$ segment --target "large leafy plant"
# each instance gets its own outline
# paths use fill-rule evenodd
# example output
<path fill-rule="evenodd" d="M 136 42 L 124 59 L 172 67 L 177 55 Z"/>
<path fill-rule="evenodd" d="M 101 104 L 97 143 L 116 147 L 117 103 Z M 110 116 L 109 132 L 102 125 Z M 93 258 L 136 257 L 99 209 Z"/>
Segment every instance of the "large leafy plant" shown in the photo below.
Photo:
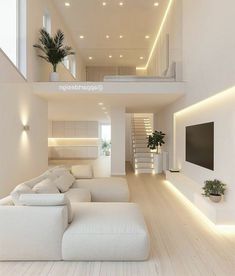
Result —
<path fill-rule="evenodd" d="M 53 38 L 45 29 L 40 29 L 40 34 L 39 43 L 32 46 L 38 49 L 43 53 L 38 55 L 41 58 L 52 64 L 53 68 L 54 73 L 57 69 L 57 65 L 63 61 L 65 57 L 76 54 L 75 53 L 70 46 L 65 46 L 63 45 L 64 41 L 64 33 L 60 30 L 58 30 L 54 36 Z"/>
<path fill-rule="evenodd" d="M 203 195 L 207 197 L 210 197 L 210 195 L 221 196 L 219 195 L 224 195 L 226 188 L 226 184 L 225 184 L 220 181 L 216 179 L 212 180 L 209 180 L 205 181 L 205 186 L 203 188 L 204 192 Z"/>
<path fill-rule="evenodd" d="M 155 131 L 153 134 L 148 137 L 148 148 L 152 149 L 150 150 L 156 150 L 157 148 L 157 153 L 159 153 L 159 145 L 160 147 L 165 143 L 163 139 L 164 139 L 165 135 L 163 132 L 159 131 Z"/>

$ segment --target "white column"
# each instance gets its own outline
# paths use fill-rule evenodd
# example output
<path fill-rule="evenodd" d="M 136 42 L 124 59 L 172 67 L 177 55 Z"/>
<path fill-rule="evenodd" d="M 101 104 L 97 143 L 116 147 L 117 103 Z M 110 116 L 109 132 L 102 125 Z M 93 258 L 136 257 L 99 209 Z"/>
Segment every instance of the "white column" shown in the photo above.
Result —
<path fill-rule="evenodd" d="M 124 175 L 126 174 L 125 167 L 125 118 L 126 120 L 125 113 L 125 107 L 112 107 L 111 110 L 111 174 L 114 175 Z"/>

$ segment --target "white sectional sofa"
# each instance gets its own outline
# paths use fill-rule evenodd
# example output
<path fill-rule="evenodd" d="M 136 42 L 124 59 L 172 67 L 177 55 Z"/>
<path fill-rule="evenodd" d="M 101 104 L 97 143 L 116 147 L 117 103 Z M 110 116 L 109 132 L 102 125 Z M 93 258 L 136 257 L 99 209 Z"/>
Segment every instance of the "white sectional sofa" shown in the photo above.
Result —
<path fill-rule="evenodd" d="M 37 261 L 54 260 L 101 261 L 138 261 L 147 260 L 149 253 L 149 240 L 148 231 L 141 213 L 137 205 L 133 203 L 127 203 L 129 196 L 128 186 L 124 179 L 117 178 L 101 179 L 79 179 L 75 179 L 69 172 L 62 168 L 58 168 L 48 171 L 39 177 L 18 185 L 9 196 L 0 201 L 0 260 L 33 260 Z"/>

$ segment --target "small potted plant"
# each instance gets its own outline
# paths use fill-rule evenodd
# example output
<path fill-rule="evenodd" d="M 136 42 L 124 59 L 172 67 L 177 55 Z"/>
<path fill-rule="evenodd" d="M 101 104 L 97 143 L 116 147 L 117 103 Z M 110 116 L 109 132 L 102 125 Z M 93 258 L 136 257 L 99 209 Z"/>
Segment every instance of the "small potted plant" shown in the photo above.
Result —
<path fill-rule="evenodd" d="M 223 195 L 224 195 L 226 188 L 226 184 L 223 183 L 219 180 L 216 179 L 212 180 L 206 180 L 203 188 L 204 192 L 202 195 L 206 196 L 204 197 L 209 197 L 211 201 L 215 202 L 217 203 L 221 201 Z"/>
<path fill-rule="evenodd" d="M 159 152 L 159 148 L 164 144 L 165 144 L 164 140 L 165 134 L 161 131 L 156 131 L 150 135 L 149 135 L 148 139 L 148 143 L 147 147 L 151 149 L 152 151 L 156 151 L 154 155 L 154 169 L 155 173 L 162 173 L 163 169 L 163 165 L 162 154 Z"/>
<path fill-rule="evenodd" d="M 111 146 L 109 142 L 105 141 L 103 141 L 102 144 L 102 149 L 105 156 L 110 156 L 110 146 Z"/>
<path fill-rule="evenodd" d="M 38 55 L 38 56 L 46 61 L 52 65 L 53 69 L 53 71 L 50 76 L 50 80 L 53 81 L 58 81 L 59 77 L 57 71 L 57 67 L 59 63 L 63 62 L 64 58 L 70 55 L 74 55 L 76 53 L 74 52 L 73 52 L 71 47 L 63 45 L 64 41 L 64 33 L 60 30 L 57 31 L 54 37 L 51 36 L 45 29 L 41 29 L 40 32 L 39 44 L 35 44 L 32 46 L 38 49 L 43 53 Z"/>

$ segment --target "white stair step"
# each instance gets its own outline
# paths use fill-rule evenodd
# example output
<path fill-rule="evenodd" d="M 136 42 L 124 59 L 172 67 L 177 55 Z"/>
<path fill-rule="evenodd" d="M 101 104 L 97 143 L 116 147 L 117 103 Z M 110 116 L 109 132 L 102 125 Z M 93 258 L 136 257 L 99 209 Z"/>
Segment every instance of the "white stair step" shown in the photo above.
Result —
<path fill-rule="evenodd" d="M 150 150 L 151 149 L 145 148 L 135 148 L 134 151 L 136 153 L 151 153 Z"/>
<path fill-rule="evenodd" d="M 135 168 L 137 169 L 141 168 L 142 169 L 153 169 L 153 165 L 154 167 L 153 163 L 135 163 Z"/>
<path fill-rule="evenodd" d="M 134 157 L 137 158 L 147 158 L 145 157 L 150 158 L 152 157 L 153 159 L 153 153 L 134 153 Z"/>
<path fill-rule="evenodd" d="M 145 140 L 145 143 L 133 143 L 133 147 L 137 148 L 138 147 L 142 148 L 143 147 L 147 147 L 147 144 Z"/>
<path fill-rule="evenodd" d="M 133 145 L 133 148 L 136 149 L 148 149 L 149 151 L 149 149 L 146 144 L 144 145 L 140 145 L 142 146 L 137 145 Z"/>
<path fill-rule="evenodd" d="M 153 163 L 154 161 L 155 160 L 151 157 L 137 157 L 139 158 L 135 158 L 135 163 L 142 163 L 140 162 L 147 163 Z"/>
<path fill-rule="evenodd" d="M 149 174 L 150 172 L 151 174 L 154 173 L 154 169 L 143 169 L 139 168 L 141 169 L 137 169 L 134 171 L 138 174 L 147 173 Z"/>
<path fill-rule="evenodd" d="M 147 138 L 143 138 L 145 139 L 134 139 L 133 142 L 135 144 L 141 144 L 146 143 L 147 145 L 148 141 Z"/>

